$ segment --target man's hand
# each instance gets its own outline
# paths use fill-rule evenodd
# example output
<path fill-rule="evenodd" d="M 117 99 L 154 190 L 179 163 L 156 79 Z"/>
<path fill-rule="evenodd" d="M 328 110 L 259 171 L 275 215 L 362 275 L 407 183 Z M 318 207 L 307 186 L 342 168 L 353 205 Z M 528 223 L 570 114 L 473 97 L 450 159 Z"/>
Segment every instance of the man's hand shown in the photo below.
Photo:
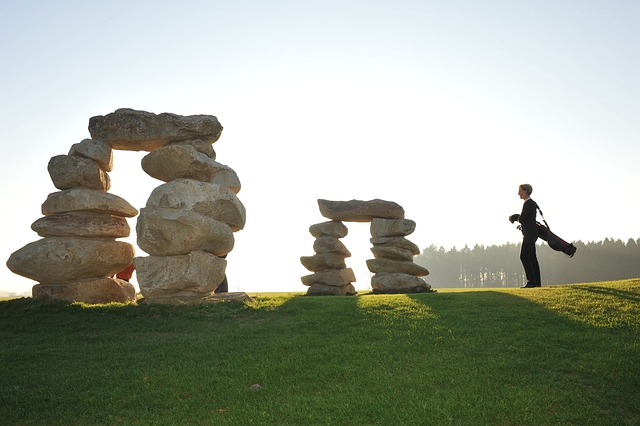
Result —
<path fill-rule="evenodd" d="M 510 216 L 509 217 L 509 221 L 512 223 L 519 220 L 520 215 L 518 214 L 514 214 Z"/>

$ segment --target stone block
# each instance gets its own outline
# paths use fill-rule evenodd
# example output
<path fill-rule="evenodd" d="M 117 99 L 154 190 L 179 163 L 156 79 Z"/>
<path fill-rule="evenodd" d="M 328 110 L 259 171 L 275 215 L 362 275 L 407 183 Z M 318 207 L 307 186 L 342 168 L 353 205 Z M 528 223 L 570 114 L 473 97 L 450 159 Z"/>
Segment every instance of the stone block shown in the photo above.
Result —
<path fill-rule="evenodd" d="M 334 201 L 318 199 L 318 203 L 321 215 L 329 219 L 350 222 L 368 222 L 375 218 L 401 219 L 404 218 L 404 210 L 398 203 L 377 199 L 366 201 L 359 200 L 341 201 Z"/>
<path fill-rule="evenodd" d="M 100 278 L 112 276 L 130 264 L 134 256 L 134 247 L 128 243 L 111 239 L 68 238 L 60 237 L 46 237 L 26 245 L 12 254 L 7 262 L 8 268 L 15 273 L 42 283 L 62 283 L 94 278 Z"/>
<path fill-rule="evenodd" d="M 229 189 L 216 184 L 187 179 L 177 179 L 161 185 L 154 189 L 148 199 L 146 206 L 180 210 L 189 210 L 217 220 L 230 226 L 234 232 L 244 228 L 246 217 L 246 209 L 235 194 Z"/>
<path fill-rule="evenodd" d="M 226 267 L 226 260 L 211 254 L 200 251 L 180 256 L 159 256 L 135 257 L 134 262 L 136 276 L 142 295 L 147 299 L 188 298 L 201 298 L 212 294 L 224 279 Z"/>
<path fill-rule="evenodd" d="M 38 219 L 31 225 L 31 229 L 39 235 L 43 237 L 76 237 L 99 238 L 124 238 L 130 236 L 130 228 L 127 222 L 126 218 L 107 214 L 88 212 L 70 212 L 49 215 Z"/>
<path fill-rule="evenodd" d="M 123 303 L 136 302 L 136 292 L 134 286 L 128 282 L 123 280 L 112 278 L 101 278 L 99 279 L 87 280 L 58 284 L 37 284 L 32 289 L 32 295 L 34 299 L 53 300 L 64 300 L 76 302 L 81 302 L 89 304 Z"/>
<path fill-rule="evenodd" d="M 223 128 L 215 116 L 201 115 L 181 116 L 176 114 L 166 113 L 158 114 L 126 108 L 122 108 L 104 116 L 91 117 L 89 121 L 89 131 L 92 138 L 104 141 L 110 144 L 113 149 L 139 151 L 152 151 L 163 147 L 171 143 L 196 139 L 213 143 L 219 139 Z"/>
<path fill-rule="evenodd" d="M 148 207 L 142 208 L 136 224 L 137 240 L 138 246 L 147 253 L 154 256 L 165 256 L 184 255 L 194 251 L 204 251 L 219 256 L 223 256 L 227 254 L 233 249 L 235 240 L 230 226 L 214 219 L 192 211 Z"/>
<path fill-rule="evenodd" d="M 98 190 L 85 188 L 73 188 L 49 194 L 42 206 L 42 214 L 47 215 L 80 211 L 101 213 L 124 217 L 135 217 L 139 212 L 125 200 L 119 196 Z"/>

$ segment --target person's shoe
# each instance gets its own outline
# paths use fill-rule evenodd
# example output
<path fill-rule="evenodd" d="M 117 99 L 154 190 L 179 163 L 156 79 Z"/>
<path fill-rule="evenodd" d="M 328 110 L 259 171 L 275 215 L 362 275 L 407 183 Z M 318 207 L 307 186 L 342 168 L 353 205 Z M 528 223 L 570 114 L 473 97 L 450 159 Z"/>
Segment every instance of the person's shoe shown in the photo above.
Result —
<path fill-rule="evenodd" d="M 526 285 L 519 287 L 522 288 L 531 288 L 540 287 L 540 285 L 535 285 L 531 283 L 527 283 Z"/>

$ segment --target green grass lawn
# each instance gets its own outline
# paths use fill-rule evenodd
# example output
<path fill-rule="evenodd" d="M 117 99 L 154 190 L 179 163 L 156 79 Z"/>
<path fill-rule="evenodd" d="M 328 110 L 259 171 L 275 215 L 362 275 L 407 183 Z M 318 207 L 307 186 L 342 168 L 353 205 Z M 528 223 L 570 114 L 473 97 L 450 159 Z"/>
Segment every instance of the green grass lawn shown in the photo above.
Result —
<path fill-rule="evenodd" d="M 139 305 L 108 305 L 90 306 L 36 301 L 28 298 L 0 302 L 0 424 L 92 425 L 97 424 L 152 425 L 424 425 L 457 424 L 539 425 L 546 424 L 604 425 L 640 425 L 640 279 L 527 289 L 490 289 L 407 295 L 361 295 L 353 297 L 314 297 L 291 294 L 254 295 L 254 302 L 230 302 L 193 306 Z"/>

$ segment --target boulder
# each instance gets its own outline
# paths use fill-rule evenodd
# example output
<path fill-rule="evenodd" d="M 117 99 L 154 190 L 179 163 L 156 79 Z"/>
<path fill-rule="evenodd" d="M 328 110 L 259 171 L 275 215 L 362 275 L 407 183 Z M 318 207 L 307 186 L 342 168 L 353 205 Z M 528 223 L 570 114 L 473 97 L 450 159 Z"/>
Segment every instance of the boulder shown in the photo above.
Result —
<path fill-rule="evenodd" d="M 137 241 L 139 247 L 148 254 L 155 256 L 165 256 L 184 255 L 194 251 L 204 251 L 219 256 L 223 256 L 229 253 L 234 247 L 234 236 L 230 226 L 214 219 L 192 211 L 167 209 L 152 207 L 147 207 L 141 209 L 136 225 Z"/>
<path fill-rule="evenodd" d="M 232 302 L 250 302 L 255 300 L 245 292 L 227 292 L 225 293 L 215 293 L 207 296 L 202 299 L 206 303 L 212 303 L 225 301 Z"/>
<path fill-rule="evenodd" d="M 218 287 L 225 277 L 226 260 L 211 254 L 199 250 L 186 255 L 161 257 L 157 256 L 137 257 L 133 260 L 136 271 L 136 277 L 142 294 L 147 300 L 177 298 L 202 298 L 210 295 Z"/>
<path fill-rule="evenodd" d="M 415 255 L 420 254 L 420 250 L 418 246 L 404 237 L 374 237 L 369 240 L 375 246 L 391 246 L 400 248 L 405 249 L 411 251 Z"/>
<path fill-rule="evenodd" d="M 402 273 L 376 273 L 371 280 L 371 285 L 374 293 L 414 293 L 427 292 L 431 291 L 431 286 L 422 279 L 416 276 Z"/>
<path fill-rule="evenodd" d="M 97 279 L 85 280 L 59 284 L 38 284 L 32 287 L 32 295 L 34 299 L 55 300 L 64 300 L 92 304 L 121 303 L 136 302 L 136 291 L 133 285 L 126 281 L 112 278 L 99 278 Z"/>
<path fill-rule="evenodd" d="M 92 139 L 98 139 L 109 143 L 113 149 L 139 151 L 152 151 L 163 147 L 171 143 L 195 139 L 208 142 L 212 144 L 218 140 L 223 129 L 216 117 L 208 115 L 199 115 L 183 116 L 167 113 L 158 114 L 126 108 L 122 108 L 104 116 L 96 116 L 89 119 L 89 131 Z"/>
<path fill-rule="evenodd" d="M 16 274 L 32 279 L 41 283 L 63 283 L 92 278 L 100 278 L 112 276 L 130 264 L 134 256 L 134 249 L 131 244 L 110 239 L 67 238 L 63 237 L 47 237 L 30 243 L 13 253 L 7 262 L 7 267 Z"/>
<path fill-rule="evenodd" d="M 370 229 L 371 237 L 401 237 L 409 235 L 415 231 L 416 224 L 413 220 L 405 219 L 389 219 L 375 218 L 371 220 Z"/>
<path fill-rule="evenodd" d="M 383 258 L 397 260 L 413 261 L 414 255 L 411 250 L 406 249 L 399 247 L 388 245 L 375 245 L 369 249 L 373 254 L 375 258 Z"/>
<path fill-rule="evenodd" d="M 74 156 L 78 156 L 90 159 L 98 163 L 99 167 L 106 172 L 111 172 L 113 168 L 113 150 L 109 144 L 103 141 L 91 139 L 85 139 L 80 142 L 72 145 L 68 154 Z"/>
<path fill-rule="evenodd" d="M 246 217 L 245 207 L 231 190 L 216 184 L 187 179 L 177 179 L 161 185 L 153 190 L 145 206 L 181 210 L 190 210 L 212 218 L 229 225 L 234 232 L 244 228 Z"/>
<path fill-rule="evenodd" d="M 109 191 L 111 183 L 108 174 L 99 167 L 98 163 L 90 159 L 78 156 L 68 155 L 59 155 L 51 158 L 48 164 L 48 172 L 55 187 L 62 190 L 79 187 L 88 188 L 103 191 Z"/>
<path fill-rule="evenodd" d="M 342 286 L 338 287 L 334 286 L 330 286 L 319 284 L 312 284 L 309 288 L 306 294 L 312 296 L 319 296 L 330 295 L 335 296 L 356 295 L 357 293 L 353 285 L 349 284 Z"/>
<path fill-rule="evenodd" d="M 368 222 L 375 218 L 401 219 L 404 218 L 404 211 L 402 207 L 394 202 L 386 201 L 378 199 L 367 201 L 356 200 L 344 201 L 331 201 L 322 199 L 318 199 L 318 203 L 321 215 L 329 219 L 342 221 L 359 222 Z"/>
<path fill-rule="evenodd" d="M 31 225 L 31 229 L 39 235 L 43 237 L 77 237 L 100 238 L 121 238 L 128 237 L 130 233 L 130 228 L 125 218 L 108 214 L 87 212 L 71 212 L 67 213 L 53 214 L 38 219 Z"/>
<path fill-rule="evenodd" d="M 308 270 L 314 272 L 330 269 L 346 269 L 345 256 L 343 255 L 332 253 L 320 253 L 312 256 L 303 256 L 299 258 L 303 266 Z"/>
<path fill-rule="evenodd" d="M 374 273 L 387 272 L 391 273 L 396 272 L 404 273 L 409 275 L 418 276 L 425 276 L 429 274 L 429 271 L 425 268 L 410 261 L 405 261 L 380 258 L 375 259 L 368 259 L 366 263 L 369 270 Z"/>
<path fill-rule="evenodd" d="M 316 224 L 310 226 L 309 231 L 312 236 L 316 237 L 327 236 L 331 236 L 337 238 L 342 238 L 348 235 L 348 228 L 341 221 L 337 221 L 329 221 Z"/>
<path fill-rule="evenodd" d="M 329 236 L 322 236 L 317 238 L 314 242 L 313 246 L 313 250 L 318 254 L 323 253 L 333 253 L 341 255 L 343 257 L 350 257 L 351 254 L 344 244 L 337 238 Z"/>
<path fill-rule="evenodd" d="M 352 268 L 344 268 L 346 269 L 334 270 L 329 270 L 319 271 L 312 274 L 301 277 L 302 284 L 309 286 L 317 284 L 340 287 L 356 281 Z"/>
<path fill-rule="evenodd" d="M 169 145 L 169 146 L 156 150 L 146 155 L 141 162 L 143 170 L 152 177 L 167 182 L 177 179 L 191 179 L 203 182 L 211 182 L 230 189 L 237 194 L 241 187 L 240 181 L 236 173 L 229 167 L 215 161 L 208 156 L 198 151 L 195 147 L 188 145 Z"/>
<path fill-rule="evenodd" d="M 244 292 L 228 292 L 226 293 L 214 293 L 200 297 L 189 296 L 183 297 L 172 296 L 171 298 L 156 298 L 148 300 L 146 299 L 139 300 L 137 304 L 144 304 L 148 303 L 153 304 L 176 305 L 193 305 L 214 304 L 220 302 L 250 302 L 255 300 Z"/>
<path fill-rule="evenodd" d="M 104 213 L 124 217 L 135 217 L 139 212 L 125 200 L 118 196 L 98 190 L 85 188 L 73 188 L 50 194 L 42 205 L 42 214 L 45 215 L 78 211 Z"/>

